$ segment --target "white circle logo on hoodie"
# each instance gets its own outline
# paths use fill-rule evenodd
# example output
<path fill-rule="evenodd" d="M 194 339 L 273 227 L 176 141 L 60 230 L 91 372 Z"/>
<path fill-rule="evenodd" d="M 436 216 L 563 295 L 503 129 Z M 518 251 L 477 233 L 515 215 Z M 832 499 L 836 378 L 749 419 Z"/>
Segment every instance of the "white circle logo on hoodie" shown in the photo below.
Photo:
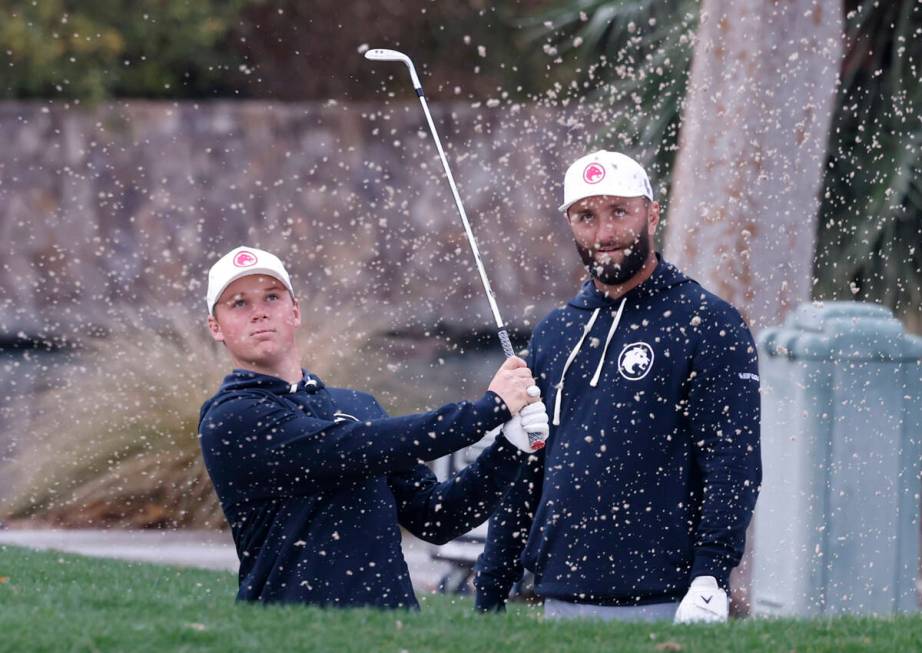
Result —
<path fill-rule="evenodd" d="M 654 353 L 651 347 L 645 342 L 637 342 L 625 346 L 618 358 L 618 368 L 621 375 L 626 379 L 630 381 L 636 381 L 644 378 L 652 367 L 654 357 Z"/>

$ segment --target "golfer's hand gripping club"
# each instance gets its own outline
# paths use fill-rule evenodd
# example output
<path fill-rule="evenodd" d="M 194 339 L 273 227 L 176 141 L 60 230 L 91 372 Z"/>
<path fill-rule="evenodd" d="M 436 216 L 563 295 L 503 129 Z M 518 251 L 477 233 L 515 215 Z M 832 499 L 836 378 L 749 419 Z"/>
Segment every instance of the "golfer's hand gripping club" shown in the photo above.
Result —
<path fill-rule="evenodd" d="M 493 376 L 488 389 L 497 395 L 505 404 L 511 415 L 517 415 L 528 405 L 537 401 L 531 391 L 534 387 L 534 380 L 524 360 L 517 357 L 512 357 L 504 360 L 502 364 Z"/>
<path fill-rule="evenodd" d="M 402 62 L 408 68 L 413 86 L 419 99 L 451 189 L 456 206 L 464 227 L 497 328 L 502 348 L 507 358 L 515 355 L 498 308 L 493 291 L 482 262 L 478 248 L 445 154 L 429 110 L 423 90 L 412 60 L 404 53 L 392 49 L 375 48 L 365 51 L 365 58 L 374 61 L 393 61 Z M 533 451 L 543 448 L 546 434 L 536 433 L 527 434 Z"/>
<path fill-rule="evenodd" d="M 525 453 L 532 453 L 543 445 L 549 431 L 549 418 L 545 405 L 538 398 L 540 392 L 524 360 L 514 356 L 506 359 L 491 381 L 489 389 L 498 395 L 506 404 L 512 414 L 511 418 L 488 433 L 488 437 L 494 438 L 502 436 L 508 442 Z M 534 436 L 538 437 L 539 447 L 535 446 Z"/>

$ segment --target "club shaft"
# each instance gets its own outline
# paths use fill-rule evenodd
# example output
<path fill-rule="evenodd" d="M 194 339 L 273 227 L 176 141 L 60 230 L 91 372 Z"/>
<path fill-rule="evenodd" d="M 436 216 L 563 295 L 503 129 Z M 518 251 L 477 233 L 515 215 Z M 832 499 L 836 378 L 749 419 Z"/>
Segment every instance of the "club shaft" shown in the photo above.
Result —
<path fill-rule="evenodd" d="M 495 296 L 482 261 L 474 235 L 462 203 L 445 154 L 425 98 L 420 87 L 417 92 L 452 192 L 455 203 L 463 224 L 488 301 L 496 323 L 503 348 L 507 356 L 514 355 L 504 324 L 499 311 Z"/>
<path fill-rule="evenodd" d="M 422 107 L 451 189 L 456 206 L 464 227 L 487 298 L 497 326 L 497 334 L 506 358 L 514 357 L 515 353 L 501 317 L 492 287 L 481 259 L 480 253 L 471 227 L 465 211 L 444 151 L 430 112 L 426 99 L 421 87 L 414 83 Z M 527 436 L 534 452 L 544 447 L 544 443 L 540 434 L 528 432 Z"/>

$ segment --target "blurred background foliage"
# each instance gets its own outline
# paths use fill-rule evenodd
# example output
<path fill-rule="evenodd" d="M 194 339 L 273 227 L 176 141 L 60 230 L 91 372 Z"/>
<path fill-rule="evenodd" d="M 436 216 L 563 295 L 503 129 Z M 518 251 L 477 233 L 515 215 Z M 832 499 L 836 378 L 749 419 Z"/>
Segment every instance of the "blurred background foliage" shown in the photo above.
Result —
<path fill-rule="evenodd" d="M 403 72 L 365 64 L 359 53 L 365 47 L 388 46 L 407 50 L 417 62 L 429 95 L 436 100 L 530 102 L 561 110 L 580 104 L 606 117 L 592 144 L 627 150 L 649 165 L 659 193 L 668 200 L 700 7 L 699 0 L 457 0 L 381 0 L 375 2 L 324 0 L 131 0 L 0 0 L 0 98 L 90 103 L 120 98 L 202 99 L 231 97 L 289 101 L 413 99 L 409 85 L 388 83 Z M 63 526 L 215 526 L 223 521 L 200 461 L 195 433 L 198 406 L 215 389 L 228 364 L 200 326 L 178 315 L 173 325 L 154 330 L 127 318 L 102 342 L 81 353 L 75 375 L 38 397 L 15 493 L 0 512 L 22 519 L 36 515 Z M 814 264 L 814 298 L 873 300 L 894 309 L 914 332 L 922 332 L 922 82 L 922 3 L 912 0 L 864 3 L 844 0 L 846 53 L 828 148 Z M 397 413 L 427 400 L 407 393 L 423 383 L 402 384 L 389 367 L 395 358 L 375 338 L 388 327 L 371 316 L 357 316 L 358 332 L 321 319 L 304 344 L 313 370 L 330 382 L 372 389 Z M 337 352 L 366 352 L 366 366 L 360 370 Z M 60 405 L 75 406 L 75 412 L 61 415 Z"/>
<path fill-rule="evenodd" d="M 522 97 L 539 86 L 548 69 L 546 58 L 521 57 L 524 48 L 519 26 L 520 15 L 526 15 L 548 2 L 537 0 L 435 2 L 431 0 L 386 0 L 382 2 L 343 2 L 339 0 L 185 0 L 170 2 L 159 0 L 0 0 L 4 18 L 0 26 L 0 90 L 5 98 L 55 98 L 97 101 L 115 97 L 180 98 L 240 97 L 303 100 L 336 98 L 357 101 L 376 97 L 384 77 L 358 55 L 362 45 L 406 48 L 420 64 L 421 71 L 439 81 L 426 91 L 434 96 L 497 94 L 497 87 Z"/>
<path fill-rule="evenodd" d="M 827 153 L 827 170 L 820 213 L 815 268 L 816 296 L 827 299 L 860 299 L 882 303 L 906 318 L 915 332 L 922 332 L 922 142 L 922 3 L 909 0 L 861 4 L 856 0 L 847 1 L 847 41 L 841 86 Z"/>
<path fill-rule="evenodd" d="M 828 148 L 814 264 L 814 300 L 859 300 L 880 303 L 894 310 L 914 332 L 922 333 L 922 82 L 922 4 L 914 0 L 863 3 L 845 0 L 845 55 Z M 700 3 L 696 0 L 661 3 L 650 0 L 585 0 L 576 3 L 560 1 L 542 17 L 546 38 L 562 51 L 577 50 L 588 72 L 568 88 L 571 97 L 612 105 L 612 126 L 599 135 L 599 143 L 615 143 L 636 154 L 651 166 L 657 184 L 667 198 L 694 44 L 694 34 Z"/>
<path fill-rule="evenodd" d="M 629 151 L 649 165 L 660 194 L 668 200 L 700 4 L 699 0 L 502 0 L 343 2 L 339 0 L 186 0 L 178 3 L 155 0 L 37 0 L 30 2 L 0 0 L 6 18 L 0 25 L 0 93 L 7 98 L 56 98 L 91 102 L 120 97 L 167 98 L 239 97 L 290 100 L 368 100 L 412 93 L 408 86 L 387 83 L 399 71 L 365 65 L 359 53 L 364 47 L 385 45 L 408 50 L 420 65 L 430 97 L 526 101 L 564 107 L 574 103 L 593 105 L 611 117 L 594 142 Z M 922 108 L 922 5 L 914 0 L 866 3 L 844 0 L 846 49 L 841 86 L 829 141 L 814 272 L 814 299 L 864 299 L 887 304 L 919 331 L 922 308 Z"/>
<path fill-rule="evenodd" d="M 542 40 L 546 46 L 561 57 L 569 55 L 581 63 L 560 94 L 564 102 L 596 103 L 612 117 L 606 128 L 595 137 L 599 145 L 630 152 L 647 166 L 660 196 L 668 197 L 672 167 L 677 152 L 682 104 L 687 88 L 699 6 L 698 0 L 681 0 L 665 3 L 654 0 L 585 0 L 581 2 L 558 2 L 525 23 L 534 41 Z"/>
<path fill-rule="evenodd" d="M 230 36 L 249 0 L 203 0 L 172 2 L 157 0 L 0 0 L 3 19 L 0 23 L 0 57 L 7 60 L 0 65 L 0 87 L 4 98 L 58 98 L 96 101 L 114 97 L 176 98 L 234 94 L 241 58 L 232 48 Z"/>
<path fill-rule="evenodd" d="M 355 101 L 378 99 L 392 91 L 409 98 L 415 97 L 409 85 L 384 84 L 390 77 L 404 74 L 401 70 L 368 65 L 358 53 L 365 47 L 389 47 L 404 50 L 413 58 L 431 98 L 479 99 L 504 96 L 522 99 L 544 87 L 548 79 L 558 72 L 548 56 L 522 56 L 530 50 L 521 24 L 549 0 L 458 0 L 451 2 L 428 0 L 384 0 L 380 2 L 344 2 L 340 0 L 313 0 L 308 3 L 293 0 L 251 1 L 242 12 L 236 35 L 238 48 L 250 70 L 242 84 L 242 92 L 251 97 L 271 97 L 287 100 L 334 98 Z"/>

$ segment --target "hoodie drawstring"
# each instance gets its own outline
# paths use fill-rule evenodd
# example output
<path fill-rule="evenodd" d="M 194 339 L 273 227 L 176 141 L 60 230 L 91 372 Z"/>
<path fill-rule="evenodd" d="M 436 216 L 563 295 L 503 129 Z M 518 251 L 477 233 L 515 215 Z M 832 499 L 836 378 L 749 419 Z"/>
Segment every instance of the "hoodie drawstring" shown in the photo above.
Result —
<path fill-rule="evenodd" d="M 587 323 L 579 340 L 566 361 L 559 381 L 555 386 L 557 391 L 554 408 L 553 425 L 560 425 L 560 414 L 564 380 L 566 374 L 572 362 L 578 353 L 585 338 L 591 329 L 599 314 L 601 308 L 596 308 L 591 317 Z"/>
<path fill-rule="evenodd" d="M 557 391 L 554 406 L 553 425 L 559 426 L 565 375 L 580 350 L 585 338 L 591 330 L 598 316 L 601 309 L 596 308 L 586 325 L 580 338 L 568 357 L 566 361 L 559 381 L 555 387 Z M 627 297 L 623 298 L 609 330 L 598 367 L 590 383 L 591 387 L 596 387 L 602 370 L 609 345 L 618 327 L 626 301 Z"/>
<path fill-rule="evenodd" d="M 590 383 L 590 387 L 596 387 L 604 364 L 606 359 L 607 350 L 612 339 L 618 327 L 626 300 L 624 297 L 619 307 L 607 336 L 600 361 L 599 362 L 597 369 Z"/>

